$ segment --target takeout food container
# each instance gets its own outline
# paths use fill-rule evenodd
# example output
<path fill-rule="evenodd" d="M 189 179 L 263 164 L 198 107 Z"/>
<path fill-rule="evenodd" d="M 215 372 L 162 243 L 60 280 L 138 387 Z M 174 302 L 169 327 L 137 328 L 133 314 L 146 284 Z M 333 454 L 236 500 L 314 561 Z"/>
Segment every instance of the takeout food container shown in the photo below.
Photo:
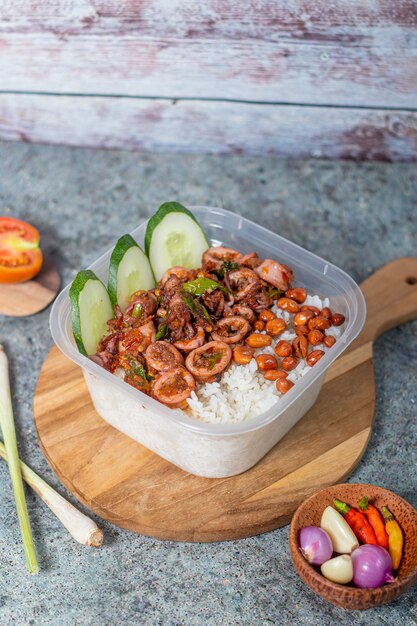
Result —
<path fill-rule="evenodd" d="M 293 243 L 238 215 L 219 208 L 201 207 L 189 207 L 196 217 L 212 245 L 224 245 L 245 253 L 256 251 L 261 258 L 273 258 L 292 267 L 295 276 L 294 285 L 305 287 L 309 293 L 329 298 L 331 309 L 346 316 L 344 332 L 331 349 L 283 396 L 267 411 L 241 423 L 210 424 L 195 420 L 178 411 L 170 409 L 121 380 L 78 352 L 71 332 L 70 306 L 67 286 L 56 299 L 50 315 L 50 328 L 55 343 L 64 354 L 81 367 L 95 408 L 100 416 L 114 427 L 179 467 L 193 474 L 208 477 L 226 477 L 241 473 L 253 466 L 280 440 L 313 405 L 319 393 L 328 367 L 343 352 L 359 333 L 364 323 L 366 310 L 364 298 L 357 284 L 342 270 Z M 89 267 L 106 284 L 111 248 Z M 146 227 L 146 221 L 130 233 L 139 244 L 143 244 Z"/>

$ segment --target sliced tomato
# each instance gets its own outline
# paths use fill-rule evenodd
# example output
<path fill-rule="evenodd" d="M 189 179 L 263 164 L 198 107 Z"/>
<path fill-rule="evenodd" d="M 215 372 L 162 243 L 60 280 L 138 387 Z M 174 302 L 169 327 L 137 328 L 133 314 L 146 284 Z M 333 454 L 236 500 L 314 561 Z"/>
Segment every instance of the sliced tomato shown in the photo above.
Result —
<path fill-rule="evenodd" d="M 43 260 L 42 253 L 39 247 L 39 232 L 30 224 L 18 219 L 11 217 L 0 216 L 0 283 L 14 283 L 26 281 L 34 277 L 41 269 Z"/>

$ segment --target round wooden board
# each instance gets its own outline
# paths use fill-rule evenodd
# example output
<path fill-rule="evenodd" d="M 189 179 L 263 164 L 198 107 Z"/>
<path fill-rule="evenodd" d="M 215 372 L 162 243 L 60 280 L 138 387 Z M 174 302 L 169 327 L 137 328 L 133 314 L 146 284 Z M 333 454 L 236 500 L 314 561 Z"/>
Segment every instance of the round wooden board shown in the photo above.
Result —
<path fill-rule="evenodd" d="M 43 267 L 38 275 L 30 281 L 19 283 L 8 284 L 0 283 L 0 314 L 8 316 L 22 317 L 32 315 L 39 312 L 45 308 L 53 301 L 57 294 L 60 286 L 60 278 L 58 273 L 54 266 L 46 259 L 44 259 Z"/>
<path fill-rule="evenodd" d="M 157 538 L 184 541 L 218 541 L 236 539 L 258 534 L 287 524 L 298 504 L 317 490 L 343 480 L 359 462 L 370 436 L 374 412 L 375 394 L 372 360 L 372 343 L 378 334 L 395 325 L 414 318 L 417 313 L 417 286 L 408 279 L 417 275 L 417 259 L 400 259 L 382 268 L 362 285 L 368 308 L 367 322 L 360 336 L 349 349 L 330 369 L 317 403 L 279 443 L 253 468 L 241 475 L 224 479 L 206 479 L 186 473 L 111 427 L 95 412 L 80 369 L 55 348 L 51 350 L 42 368 L 35 395 L 34 408 L 35 422 L 41 446 L 49 463 L 62 482 L 77 498 L 98 515 L 121 527 Z M 393 292 L 389 303 L 386 298 L 387 280 Z"/>

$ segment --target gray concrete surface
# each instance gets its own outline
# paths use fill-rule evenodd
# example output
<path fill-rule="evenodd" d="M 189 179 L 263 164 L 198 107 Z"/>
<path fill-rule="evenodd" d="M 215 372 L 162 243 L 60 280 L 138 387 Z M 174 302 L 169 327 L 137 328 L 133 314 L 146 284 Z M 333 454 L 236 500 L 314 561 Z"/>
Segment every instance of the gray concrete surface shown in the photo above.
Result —
<path fill-rule="evenodd" d="M 0 146 L 0 213 L 19 215 L 35 223 L 43 234 L 43 249 L 56 262 L 65 284 L 121 234 L 135 226 L 167 199 L 221 206 L 255 219 L 269 228 L 336 263 L 359 281 L 392 258 L 417 254 L 417 178 L 415 165 L 335 163 L 317 161 L 289 162 L 265 158 L 218 157 L 111 152 L 5 144 Z M 305 587 L 293 570 L 287 544 L 289 527 L 238 542 L 200 545 L 158 541 L 126 532 L 103 522 L 107 540 L 100 551 L 78 546 L 50 513 L 32 494 L 28 498 L 41 568 L 40 575 L 31 578 L 26 573 L 7 470 L 0 461 L 0 626 L 19 625 L 92 626 L 141 624 L 230 626 L 235 625 L 302 624 L 321 626 L 333 624 L 406 625 L 417 624 L 417 587 L 391 605 L 361 613 L 346 613 L 327 604 Z M 387 332 L 375 345 L 377 400 L 375 425 L 368 450 L 350 480 L 375 483 L 397 492 L 417 506 L 416 405 L 417 321 Z M 39 450 L 32 418 L 32 399 L 39 370 L 51 344 L 47 310 L 28 319 L 0 318 L 0 341 L 6 345 L 10 357 L 16 416 L 22 458 L 63 493 L 69 495 L 56 479 Z"/>

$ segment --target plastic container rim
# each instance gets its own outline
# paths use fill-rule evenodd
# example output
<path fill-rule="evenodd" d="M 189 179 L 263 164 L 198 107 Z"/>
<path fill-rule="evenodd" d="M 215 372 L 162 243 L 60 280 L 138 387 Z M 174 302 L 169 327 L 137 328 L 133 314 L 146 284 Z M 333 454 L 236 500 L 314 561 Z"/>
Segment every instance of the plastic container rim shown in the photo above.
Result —
<path fill-rule="evenodd" d="M 344 271 L 317 255 L 238 214 L 219 208 L 200 206 L 188 206 L 190 210 L 196 212 L 204 211 L 238 220 L 244 225 L 255 227 L 258 232 L 274 238 L 278 242 L 284 242 L 305 255 L 311 260 L 325 265 L 326 269 L 332 268 L 350 285 L 351 291 L 345 294 L 349 315 L 346 327 L 341 337 L 310 371 L 305 374 L 289 392 L 279 398 L 275 404 L 266 411 L 246 421 L 226 424 L 212 424 L 196 420 L 176 410 L 171 409 L 124 382 L 80 353 L 73 342 L 65 333 L 65 324 L 70 314 L 68 295 L 71 282 L 60 292 L 53 305 L 49 319 L 50 330 L 55 343 L 62 353 L 78 365 L 121 389 L 120 385 L 124 385 L 123 391 L 149 409 L 157 412 L 182 427 L 206 436 L 236 436 L 257 430 L 277 419 L 311 386 L 346 349 L 358 335 L 364 325 L 366 314 L 366 304 L 362 293 L 356 282 Z M 113 248 L 109 248 L 86 269 L 91 269 L 103 259 L 110 254 Z M 146 223 L 143 222 L 129 233 L 133 236 Z M 356 317 L 352 317 L 354 300 L 357 307 Z M 250 243 L 257 239 L 261 242 L 262 238 L 251 237 Z M 336 285 L 335 281 L 328 278 L 330 284 Z M 305 265 L 298 260 L 297 265 Z"/>

